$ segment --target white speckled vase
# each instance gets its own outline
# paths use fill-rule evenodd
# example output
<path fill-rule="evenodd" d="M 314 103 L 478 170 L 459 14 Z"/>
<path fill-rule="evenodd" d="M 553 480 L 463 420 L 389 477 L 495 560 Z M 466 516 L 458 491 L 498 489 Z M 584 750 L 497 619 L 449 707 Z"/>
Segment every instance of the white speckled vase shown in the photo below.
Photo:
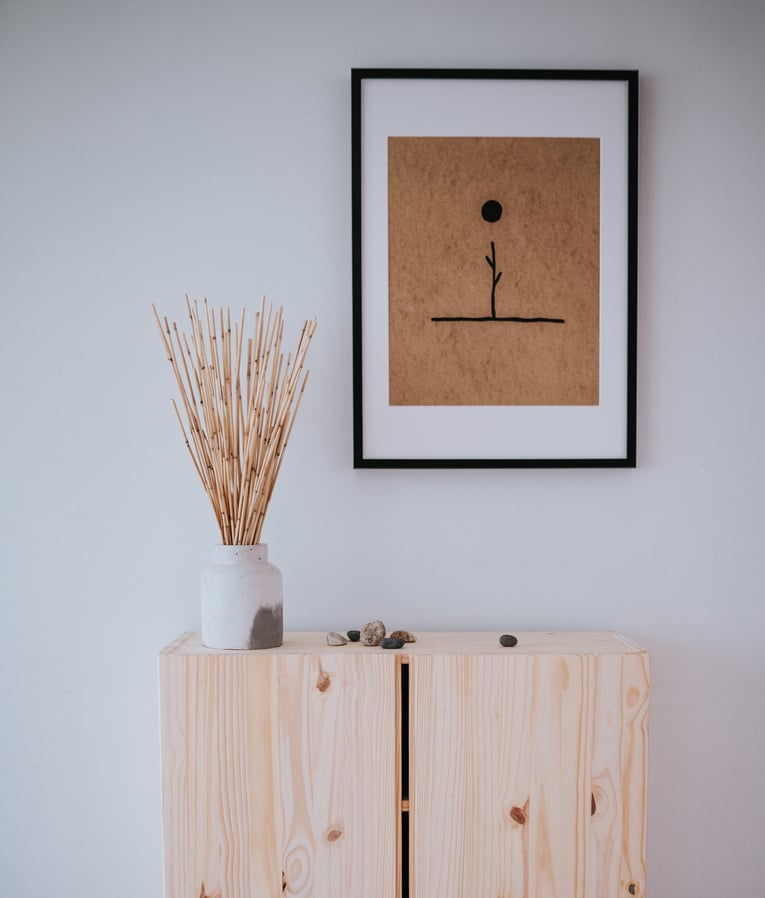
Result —
<path fill-rule="evenodd" d="M 279 569 L 268 561 L 268 546 L 263 544 L 245 546 L 237 545 L 215 545 L 213 563 L 203 570 L 201 581 L 201 619 L 202 641 L 206 647 L 219 649 L 266 649 L 281 645 L 283 638 L 283 614 L 282 577 Z"/>

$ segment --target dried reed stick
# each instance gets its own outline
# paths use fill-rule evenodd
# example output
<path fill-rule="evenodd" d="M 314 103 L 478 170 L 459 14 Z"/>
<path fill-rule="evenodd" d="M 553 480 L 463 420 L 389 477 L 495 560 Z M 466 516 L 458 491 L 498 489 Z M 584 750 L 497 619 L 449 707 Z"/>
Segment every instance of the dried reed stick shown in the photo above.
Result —
<path fill-rule="evenodd" d="M 201 315 L 198 303 L 185 296 L 190 328 L 185 334 L 151 308 L 179 389 L 186 425 L 176 402 L 171 400 L 187 448 L 213 508 L 224 544 L 249 545 L 258 543 L 267 510 L 309 374 L 303 365 L 316 325 L 316 318 L 304 323 L 294 354 L 282 354 L 283 316 L 281 307 L 276 311 L 262 299 L 251 336 L 245 341 L 245 309 L 232 325 L 230 309 L 209 307 L 205 298 Z"/>

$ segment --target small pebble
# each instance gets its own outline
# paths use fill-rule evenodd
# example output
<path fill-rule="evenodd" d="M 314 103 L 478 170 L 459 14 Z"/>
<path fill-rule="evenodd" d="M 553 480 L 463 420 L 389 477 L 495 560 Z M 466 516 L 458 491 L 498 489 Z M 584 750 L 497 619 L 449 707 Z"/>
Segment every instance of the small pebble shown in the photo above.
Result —
<path fill-rule="evenodd" d="M 347 635 L 348 639 L 352 642 L 359 642 L 361 635 L 361 630 L 348 630 Z"/>
<path fill-rule="evenodd" d="M 499 639 L 499 643 L 504 647 L 513 647 L 517 645 L 518 641 L 517 637 L 509 634 L 503 634 Z"/>
<path fill-rule="evenodd" d="M 399 649 L 403 647 L 405 643 L 404 639 L 399 637 L 399 638 L 388 637 L 381 639 L 380 643 L 380 647 L 386 649 Z"/>
<path fill-rule="evenodd" d="M 377 620 L 366 623 L 361 630 L 361 641 L 364 646 L 375 646 L 379 645 L 381 640 L 386 634 L 386 628 L 382 621 Z"/>
<path fill-rule="evenodd" d="M 328 633 L 326 639 L 328 644 L 332 646 L 338 646 L 347 644 L 348 640 L 342 634 L 333 631 Z"/>
<path fill-rule="evenodd" d="M 411 643 L 416 642 L 416 636 L 410 632 L 405 630 L 396 630 L 389 634 L 389 638 L 403 639 L 405 643 Z"/>

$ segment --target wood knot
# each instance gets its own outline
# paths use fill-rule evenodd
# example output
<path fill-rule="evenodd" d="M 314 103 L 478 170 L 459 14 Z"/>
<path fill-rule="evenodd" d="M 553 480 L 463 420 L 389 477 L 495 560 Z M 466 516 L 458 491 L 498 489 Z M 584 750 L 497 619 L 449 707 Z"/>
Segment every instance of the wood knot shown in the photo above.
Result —
<path fill-rule="evenodd" d="M 311 876 L 312 866 L 312 858 L 305 844 L 297 843 L 290 848 L 283 860 L 285 867 L 288 894 L 299 895 L 307 894 L 308 884 Z"/>
<path fill-rule="evenodd" d="M 200 898 L 221 898 L 221 891 L 219 888 L 210 893 L 207 892 L 204 883 L 202 881 L 200 893 Z"/>
<path fill-rule="evenodd" d="M 639 894 L 638 891 L 638 885 L 634 882 L 630 882 L 627 887 L 629 894 L 634 896 Z"/>
<path fill-rule="evenodd" d="M 285 892 L 288 884 L 286 875 L 285 871 L 282 871 L 282 891 Z"/>
<path fill-rule="evenodd" d="M 331 682 L 329 675 L 325 671 L 321 670 L 318 677 L 316 684 L 317 689 L 321 692 L 325 692 L 329 689 Z"/>
<path fill-rule="evenodd" d="M 343 834 L 342 829 L 336 828 L 332 828 L 328 830 L 325 836 L 326 842 L 332 843 L 340 839 Z"/>
<path fill-rule="evenodd" d="M 595 798 L 594 793 L 591 793 L 591 816 L 594 816 L 596 812 L 597 808 L 597 806 Z"/>
<path fill-rule="evenodd" d="M 510 816 L 512 820 L 520 825 L 525 825 L 527 818 L 526 814 L 523 809 L 517 806 L 513 806 L 510 812 Z"/>

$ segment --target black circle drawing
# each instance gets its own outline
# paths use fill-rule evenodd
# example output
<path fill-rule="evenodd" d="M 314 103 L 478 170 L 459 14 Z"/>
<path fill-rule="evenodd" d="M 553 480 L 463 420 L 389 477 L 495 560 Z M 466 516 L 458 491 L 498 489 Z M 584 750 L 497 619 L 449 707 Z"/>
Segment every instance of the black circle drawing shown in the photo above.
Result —
<path fill-rule="evenodd" d="M 489 199 L 483 205 L 481 211 L 482 216 L 484 220 L 490 223 L 494 223 L 500 219 L 503 211 L 502 206 L 497 200 Z"/>

